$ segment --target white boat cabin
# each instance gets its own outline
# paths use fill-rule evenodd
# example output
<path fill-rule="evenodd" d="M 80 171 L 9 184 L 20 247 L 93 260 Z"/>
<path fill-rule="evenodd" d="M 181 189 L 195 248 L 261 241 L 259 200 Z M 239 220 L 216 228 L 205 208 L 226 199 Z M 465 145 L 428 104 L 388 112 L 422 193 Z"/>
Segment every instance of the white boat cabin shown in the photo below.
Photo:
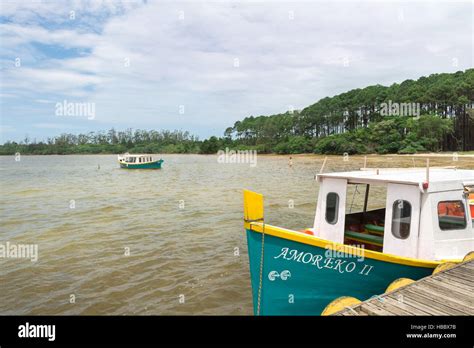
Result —
<path fill-rule="evenodd" d="M 118 161 L 122 163 L 133 163 L 137 164 L 142 163 L 148 163 L 153 162 L 153 159 L 151 155 L 147 154 L 140 154 L 132 155 L 127 153 L 123 155 L 118 155 Z"/>
<path fill-rule="evenodd" d="M 311 230 L 315 236 L 330 241 L 352 245 L 363 245 L 363 248 L 406 257 L 431 260 L 460 259 L 474 248 L 474 206 L 469 203 L 474 197 L 474 170 L 438 169 L 406 169 L 402 170 L 376 170 L 318 174 L 320 186 L 314 226 Z M 360 195 L 361 201 L 358 212 L 352 212 L 355 195 Z M 369 205 L 375 206 L 369 211 Z M 347 192 L 353 190 L 353 195 Z"/>

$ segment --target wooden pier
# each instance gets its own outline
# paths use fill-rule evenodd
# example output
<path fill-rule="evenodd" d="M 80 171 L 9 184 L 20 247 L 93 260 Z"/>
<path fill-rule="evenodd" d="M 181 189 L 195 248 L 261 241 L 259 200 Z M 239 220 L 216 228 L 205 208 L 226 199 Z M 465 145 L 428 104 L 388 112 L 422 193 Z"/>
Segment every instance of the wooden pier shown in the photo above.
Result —
<path fill-rule="evenodd" d="M 333 314 L 341 316 L 402 316 L 425 315 L 441 316 L 458 315 L 474 315 L 474 259 L 460 264 L 454 267 L 421 279 L 417 281 L 399 288 L 393 291 L 377 296 Z"/>

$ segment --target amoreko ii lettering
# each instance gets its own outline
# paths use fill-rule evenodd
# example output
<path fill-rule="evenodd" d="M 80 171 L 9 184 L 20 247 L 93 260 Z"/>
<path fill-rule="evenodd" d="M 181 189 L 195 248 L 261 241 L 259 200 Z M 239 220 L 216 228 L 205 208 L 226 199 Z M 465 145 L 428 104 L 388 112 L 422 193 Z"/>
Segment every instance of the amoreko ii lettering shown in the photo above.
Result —
<path fill-rule="evenodd" d="M 323 255 L 315 254 L 308 252 L 299 251 L 295 249 L 282 248 L 280 254 L 273 259 L 277 259 L 281 258 L 290 261 L 294 261 L 306 264 L 311 264 L 319 269 L 325 268 L 335 270 L 342 274 L 356 272 L 362 275 L 367 276 L 373 268 L 372 266 L 357 262 L 333 258 L 334 257 L 324 257 Z"/>

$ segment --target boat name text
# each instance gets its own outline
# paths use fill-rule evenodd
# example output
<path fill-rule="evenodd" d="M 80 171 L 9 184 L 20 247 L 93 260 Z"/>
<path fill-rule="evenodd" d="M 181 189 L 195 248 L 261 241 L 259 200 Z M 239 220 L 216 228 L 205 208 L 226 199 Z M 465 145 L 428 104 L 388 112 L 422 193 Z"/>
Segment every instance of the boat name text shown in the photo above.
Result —
<path fill-rule="evenodd" d="M 367 276 L 373 268 L 373 266 L 357 263 L 357 262 L 339 259 L 332 257 L 325 257 L 325 256 L 308 252 L 299 251 L 295 249 L 282 248 L 280 254 L 273 259 L 277 259 L 281 258 L 290 261 L 294 261 L 306 264 L 311 264 L 319 269 L 327 268 L 338 272 L 342 274 L 356 272 L 362 275 Z"/>

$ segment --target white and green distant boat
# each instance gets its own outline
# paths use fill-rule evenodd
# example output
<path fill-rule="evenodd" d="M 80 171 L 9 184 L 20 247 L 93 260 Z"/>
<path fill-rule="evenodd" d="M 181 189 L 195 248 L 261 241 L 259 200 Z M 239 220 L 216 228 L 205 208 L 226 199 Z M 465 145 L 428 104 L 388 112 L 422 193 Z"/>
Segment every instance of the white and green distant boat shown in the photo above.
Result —
<path fill-rule="evenodd" d="M 126 153 L 122 155 L 118 155 L 118 161 L 121 168 L 130 169 L 161 169 L 161 166 L 164 161 L 161 159 L 157 160 L 153 160 L 152 156 L 148 154 L 130 154 Z"/>

